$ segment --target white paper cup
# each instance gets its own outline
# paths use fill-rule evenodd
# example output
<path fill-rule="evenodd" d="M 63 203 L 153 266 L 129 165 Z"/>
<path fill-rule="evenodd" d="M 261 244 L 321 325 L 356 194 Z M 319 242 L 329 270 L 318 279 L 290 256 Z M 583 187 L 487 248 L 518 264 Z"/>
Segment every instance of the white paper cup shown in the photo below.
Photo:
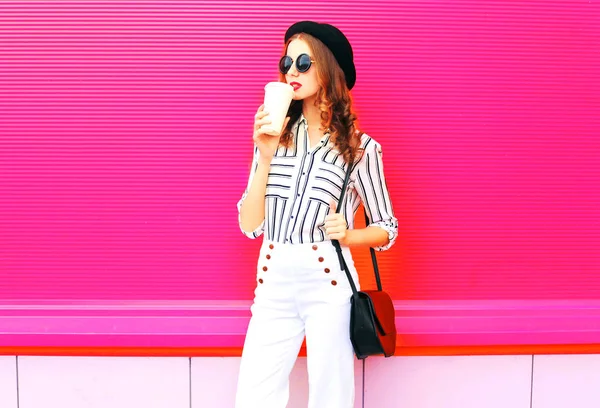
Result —
<path fill-rule="evenodd" d="M 292 86 L 286 83 L 278 82 L 271 82 L 265 85 L 264 108 L 268 113 L 267 118 L 271 120 L 271 123 L 261 127 L 259 132 L 274 136 L 278 136 L 282 133 L 285 120 L 289 107 L 294 96 L 294 90 Z"/>

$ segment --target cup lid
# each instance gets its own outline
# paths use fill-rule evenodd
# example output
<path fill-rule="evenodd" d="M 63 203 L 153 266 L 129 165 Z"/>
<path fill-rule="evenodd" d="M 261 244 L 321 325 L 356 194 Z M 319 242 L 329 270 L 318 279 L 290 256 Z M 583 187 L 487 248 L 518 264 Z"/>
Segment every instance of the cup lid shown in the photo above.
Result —
<path fill-rule="evenodd" d="M 265 89 L 268 87 L 279 87 L 283 88 L 290 89 L 293 91 L 293 87 L 290 85 L 286 83 L 282 82 L 270 82 L 265 85 Z"/>

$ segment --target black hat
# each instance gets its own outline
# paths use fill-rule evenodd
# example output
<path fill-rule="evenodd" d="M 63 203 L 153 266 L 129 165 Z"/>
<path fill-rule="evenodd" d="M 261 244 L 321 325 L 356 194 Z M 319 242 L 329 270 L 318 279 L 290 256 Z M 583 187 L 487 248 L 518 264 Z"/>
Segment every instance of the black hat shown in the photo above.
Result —
<path fill-rule="evenodd" d="M 353 60 L 353 52 L 350 43 L 343 33 L 337 28 L 329 24 L 319 23 L 311 21 L 302 21 L 296 23 L 289 27 L 285 34 L 284 44 L 294 35 L 300 33 L 306 33 L 320 40 L 332 53 L 344 73 L 348 89 L 352 89 L 356 81 L 356 72 Z"/>

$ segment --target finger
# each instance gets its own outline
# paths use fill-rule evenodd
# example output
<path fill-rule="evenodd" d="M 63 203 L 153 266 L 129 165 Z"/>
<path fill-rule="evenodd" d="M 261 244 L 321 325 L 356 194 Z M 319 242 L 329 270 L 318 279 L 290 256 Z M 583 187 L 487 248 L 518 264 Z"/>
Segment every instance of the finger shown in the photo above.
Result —
<path fill-rule="evenodd" d="M 345 223 L 338 217 L 332 217 L 331 219 L 327 220 L 326 219 L 325 225 L 327 226 L 331 226 L 342 225 Z"/>
<path fill-rule="evenodd" d="M 337 220 L 332 220 L 325 223 L 325 228 L 340 228 L 345 227 L 345 222 L 341 220 L 335 219 Z"/>
<path fill-rule="evenodd" d="M 326 231 L 333 232 L 337 232 L 339 229 L 339 224 L 334 222 L 333 222 L 326 224 L 324 227 Z"/>
<path fill-rule="evenodd" d="M 342 234 L 345 229 L 344 227 L 340 225 L 341 226 L 337 226 L 333 228 L 332 227 L 332 232 L 334 233 L 338 233 Z"/>
<path fill-rule="evenodd" d="M 335 210 L 335 208 L 333 208 L 328 215 L 326 216 L 325 220 L 340 220 L 340 222 L 343 218 L 343 215 L 339 213 L 337 213 L 331 212 Z"/>
<path fill-rule="evenodd" d="M 255 124 L 255 129 L 253 130 L 257 131 L 260 130 L 263 125 L 266 125 L 272 123 L 270 122 L 259 122 Z"/>
<path fill-rule="evenodd" d="M 261 112 L 257 112 L 257 115 L 256 113 L 255 118 L 256 120 L 261 119 L 268 115 L 270 113 L 267 111 L 259 111 Z"/>
<path fill-rule="evenodd" d="M 259 127 L 266 124 L 271 124 L 271 120 L 267 118 L 268 119 L 265 119 L 257 120 L 254 125 Z"/>
<path fill-rule="evenodd" d="M 331 201 L 330 204 L 330 211 L 331 209 L 330 213 L 335 213 L 337 208 L 336 205 L 337 204 L 333 201 Z"/>
<path fill-rule="evenodd" d="M 335 226 L 326 227 L 325 229 L 328 234 L 335 233 L 342 233 L 345 231 L 345 227 L 342 225 L 333 225 Z"/>
<path fill-rule="evenodd" d="M 330 239 L 340 240 L 344 238 L 343 234 L 339 233 L 334 233 L 330 235 L 329 236 Z"/>

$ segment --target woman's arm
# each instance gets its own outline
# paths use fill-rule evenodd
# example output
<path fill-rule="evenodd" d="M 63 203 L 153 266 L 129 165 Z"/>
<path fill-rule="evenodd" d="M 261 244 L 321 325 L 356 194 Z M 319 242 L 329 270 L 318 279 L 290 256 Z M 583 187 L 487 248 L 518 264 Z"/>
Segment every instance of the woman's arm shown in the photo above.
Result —
<path fill-rule="evenodd" d="M 376 226 L 369 226 L 369 227 L 358 229 L 347 230 L 345 239 L 341 241 L 341 244 L 347 246 L 366 246 L 375 248 L 387 246 L 390 242 L 388 231 Z"/>
<path fill-rule="evenodd" d="M 368 228 L 348 231 L 347 245 L 366 245 L 380 251 L 389 249 L 394 243 L 397 237 L 398 223 L 394 213 L 383 169 L 382 152 L 381 145 L 371 138 L 366 143 L 364 155 L 357 165 L 355 186 L 368 215 Z"/>
<path fill-rule="evenodd" d="M 265 197 L 266 187 L 270 165 L 270 159 L 260 159 L 260 153 L 256 145 L 254 151 L 254 156 L 246 190 L 238 203 L 238 214 L 240 229 L 248 238 L 256 238 L 264 232 L 265 206 Z"/>
<path fill-rule="evenodd" d="M 265 208 L 265 199 L 266 187 L 272 158 L 279 145 L 280 137 L 275 137 L 261 133 L 261 126 L 272 123 L 268 116 L 268 112 L 264 110 L 264 105 L 261 105 L 256 113 L 255 118 L 253 139 L 255 144 L 253 160 L 247 187 L 242 197 L 238 203 L 238 215 L 240 228 L 245 235 L 250 238 L 256 238 L 264 232 Z M 288 116 L 283 124 L 284 130 L 290 118 Z"/>
<path fill-rule="evenodd" d="M 356 174 L 355 187 L 365 207 L 369 221 L 367 228 L 347 230 L 346 221 L 341 213 L 337 213 L 333 202 L 324 224 L 328 237 L 339 241 L 343 246 L 368 246 L 380 251 L 389 249 L 396 240 L 398 224 L 394 215 L 384 175 L 381 157 L 381 146 L 369 138 L 365 148 L 364 155 L 356 166 Z"/>

